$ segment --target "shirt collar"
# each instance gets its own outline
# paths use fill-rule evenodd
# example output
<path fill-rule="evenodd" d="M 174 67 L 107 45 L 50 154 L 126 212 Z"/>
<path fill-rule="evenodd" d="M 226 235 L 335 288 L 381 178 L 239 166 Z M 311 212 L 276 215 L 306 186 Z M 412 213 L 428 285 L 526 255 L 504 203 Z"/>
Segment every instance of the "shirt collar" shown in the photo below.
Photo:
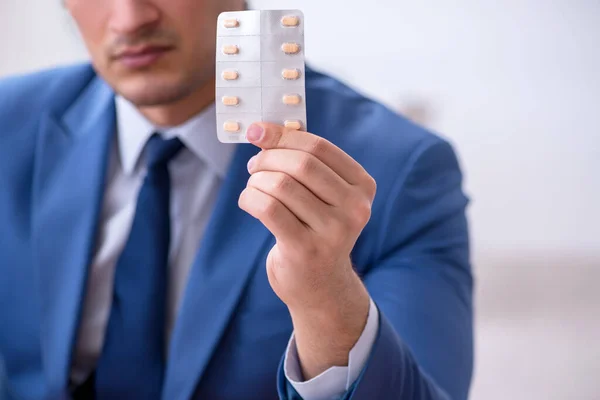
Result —
<path fill-rule="evenodd" d="M 159 127 L 155 126 L 143 116 L 135 106 L 121 96 L 115 98 L 117 119 L 117 132 L 120 160 L 125 173 L 130 174 L 134 171 L 139 159 L 148 140 L 156 131 L 166 138 L 178 137 L 192 153 L 205 162 L 223 179 L 226 174 L 236 145 L 220 143 L 217 137 L 216 130 L 216 123 L 215 106 L 212 105 L 183 124 L 175 127 Z"/>

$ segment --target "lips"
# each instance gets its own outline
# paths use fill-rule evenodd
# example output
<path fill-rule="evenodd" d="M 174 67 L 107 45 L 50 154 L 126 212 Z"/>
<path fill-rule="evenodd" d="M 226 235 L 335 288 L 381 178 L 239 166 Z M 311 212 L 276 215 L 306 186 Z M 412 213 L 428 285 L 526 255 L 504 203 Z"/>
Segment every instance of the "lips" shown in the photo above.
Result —
<path fill-rule="evenodd" d="M 131 69 L 137 69 L 149 67 L 160 59 L 163 55 L 172 50 L 172 48 L 163 46 L 145 46 L 143 47 L 131 48 L 121 52 L 114 59 L 124 66 Z"/>

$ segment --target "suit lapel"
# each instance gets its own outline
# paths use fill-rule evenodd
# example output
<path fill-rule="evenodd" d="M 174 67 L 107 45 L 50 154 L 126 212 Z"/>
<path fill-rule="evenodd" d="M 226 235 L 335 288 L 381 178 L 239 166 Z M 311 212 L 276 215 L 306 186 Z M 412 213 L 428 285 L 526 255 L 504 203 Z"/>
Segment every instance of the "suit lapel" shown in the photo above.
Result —
<path fill-rule="evenodd" d="M 87 274 L 87 267 L 90 263 L 93 252 L 98 215 L 101 208 L 102 198 L 109 145 L 115 129 L 114 93 L 98 78 L 92 80 L 76 101 L 61 118 L 49 113 L 43 119 L 36 154 L 36 165 L 34 173 L 33 227 L 34 261 L 37 267 L 41 304 L 42 354 L 49 391 L 53 396 L 62 393 L 66 387 L 71 359 L 72 348 L 75 340 Z"/>
<path fill-rule="evenodd" d="M 190 398 L 214 351 L 237 305 L 249 278 L 255 267 L 265 267 L 257 264 L 259 256 L 264 255 L 270 245 L 272 237 L 269 231 L 257 220 L 238 207 L 238 197 L 244 188 L 249 177 L 246 168 L 246 164 L 250 157 L 257 153 L 258 149 L 250 145 L 238 145 L 230 168 L 219 194 L 215 209 L 210 220 L 190 275 L 177 322 L 172 335 L 167 373 L 163 394 L 163 399 L 176 400 L 186 400 Z"/>
<path fill-rule="evenodd" d="M 34 193 L 32 218 L 34 251 L 41 301 L 42 352 L 48 388 L 51 395 L 63 395 L 68 381 L 72 352 L 82 307 L 87 272 L 94 250 L 98 219 L 102 204 L 109 149 L 115 130 L 114 92 L 97 77 L 62 117 L 50 113 L 43 117 L 36 153 L 33 189 Z M 263 225 L 238 207 L 238 198 L 248 179 L 245 163 L 259 151 L 252 145 L 239 145 L 219 194 L 216 205 L 192 268 L 170 344 L 168 369 L 163 394 L 164 399 L 190 399 L 239 301 L 247 282 L 258 262 L 272 244 L 273 237 Z"/>

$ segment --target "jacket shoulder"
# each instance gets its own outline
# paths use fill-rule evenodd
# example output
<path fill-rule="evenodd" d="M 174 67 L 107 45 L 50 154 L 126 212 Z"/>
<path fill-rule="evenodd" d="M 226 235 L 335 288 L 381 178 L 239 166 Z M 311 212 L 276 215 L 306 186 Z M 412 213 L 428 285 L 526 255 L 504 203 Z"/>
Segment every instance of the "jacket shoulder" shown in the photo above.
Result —
<path fill-rule="evenodd" d="M 306 78 L 307 86 L 308 130 L 331 141 L 359 162 L 372 175 L 385 187 L 385 183 L 393 180 L 400 175 L 405 175 L 412 169 L 416 160 L 431 147 L 450 146 L 444 138 L 411 121 L 380 103 L 361 94 L 340 81 L 311 69 L 307 69 Z"/>
<path fill-rule="evenodd" d="M 37 120 L 42 113 L 51 112 L 59 114 L 64 111 L 95 76 L 93 69 L 87 64 L 76 65 L 44 70 L 28 74 L 10 76 L 6 78 L 0 79 L 0 122 L 4 127 L 13 125 L 22 126 L 27 121 Z"/>
<path fill-rule="evenodd" d="M 370 151 L 386 154 L 386 150 L 396 158 L 400 149 L 412 149 L 423 142 L 437 142 L 443 139 L 436 134 L 412 122 L 403 116 L 382 104 L 362 94 L 336 79 L 308 68 L 306 77 L 307 83 L 308 125 L 312 133 L 325 137 L 340 146 L 346 146 L 350 150 L 355 151 L 361 149 L 365 152 Z"/>
<path fill-rule="evenodd" d="M 12 76 L 0 80 L 0 154 L 0 187 L 9 188 L 4 196 L 0 195 L 0 205 L 7 204 L 7 197 L 18 197 L 22 199 L 28 197 L 27 193 L 18 192 L 17 188 L 27 188 L 32 175 L 34 155 L 39 134 L 41 121 L 49 114 L 61 115 L 74 101 L 95 75 L 90 66 L 81 65 L 42 71 L 26 75 Z"/>

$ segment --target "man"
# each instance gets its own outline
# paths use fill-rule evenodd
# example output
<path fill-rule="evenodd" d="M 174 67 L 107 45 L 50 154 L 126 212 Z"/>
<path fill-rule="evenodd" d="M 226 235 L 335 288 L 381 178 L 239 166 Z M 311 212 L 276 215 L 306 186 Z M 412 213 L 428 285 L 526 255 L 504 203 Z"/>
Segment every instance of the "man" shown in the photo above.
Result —
<path fill-rule="evenodd" d="M 243 0 L 66 0 L 66 4 L 88 48 L 93 66 L 80 65 L 0 81 L 0 284 L 0 351 L 5 363 L 5 382 L 15 396 L 25 399 L 339 399 L 467 399 L 472 367 L 472 288 L 465 209 L 467 200 L 461 189 L 461 173 L 451 145 L 310 68 L 306 73 L 309 134 L 266 123 L 253 124 L 247 134 L 253 144 L 227 145 L 216 141 L 214 106 L 214 47 L 217 15 L 222 11 L 244 9 Z"/>

